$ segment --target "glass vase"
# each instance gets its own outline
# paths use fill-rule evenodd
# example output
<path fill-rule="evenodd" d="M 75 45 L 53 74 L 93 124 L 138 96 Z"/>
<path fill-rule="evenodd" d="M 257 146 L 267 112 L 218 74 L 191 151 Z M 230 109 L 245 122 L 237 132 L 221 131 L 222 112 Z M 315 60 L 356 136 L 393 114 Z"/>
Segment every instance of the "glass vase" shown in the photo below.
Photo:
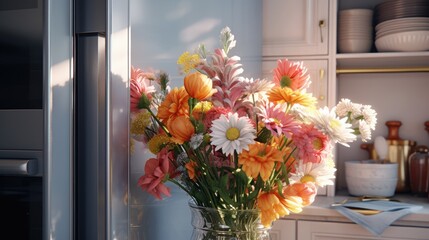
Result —
<path fill-rule="evenodd" d="M 260 224 L 259 211 L 255 209 L 247 210 L 228 210 L 197 206 L 193 202 L 189 202 L 191 213 L 191 221 L 193 229 L 191 240 L 270 240 L 269 229 Z"/>

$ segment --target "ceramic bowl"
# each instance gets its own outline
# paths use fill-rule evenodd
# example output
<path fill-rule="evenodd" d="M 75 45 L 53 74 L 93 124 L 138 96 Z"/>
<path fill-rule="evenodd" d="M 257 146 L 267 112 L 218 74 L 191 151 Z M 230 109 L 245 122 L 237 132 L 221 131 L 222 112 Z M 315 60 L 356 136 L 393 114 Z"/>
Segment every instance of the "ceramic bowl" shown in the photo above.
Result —
<path fill-rule="evenodd" d="M 349 161 L 345 162 L 345 173 L 348 190 L 351 195 L 358 196 L 374 196 L 389 197 L 394 196 L 398 180 L 398 163 L 377 163 L 373 160 L 364 160 L 362 161 Z"/>

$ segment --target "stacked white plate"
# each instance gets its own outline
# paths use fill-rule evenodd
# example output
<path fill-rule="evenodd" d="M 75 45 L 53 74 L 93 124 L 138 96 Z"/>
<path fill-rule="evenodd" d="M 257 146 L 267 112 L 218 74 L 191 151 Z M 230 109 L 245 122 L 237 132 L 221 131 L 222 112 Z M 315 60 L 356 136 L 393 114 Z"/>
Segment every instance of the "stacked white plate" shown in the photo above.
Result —
<path fill-rule="evenodd" d="M 429 1 L 425 0 L 390 0 L 377 5 L 374 9 L 375 39 L 375 46 L 379 52 L 394 51 L 425 51 L 429 50 Z"/>
<path fill-rule="evenodd" d="M 372 21 L 373 11 L 370 9 L 348 9 L 339 11 L 338 26 L 338 44 L 339 52 L 344 53 L 356 53 L 369 52 L 371 49 L 373 41 L 373 32 Z"/>

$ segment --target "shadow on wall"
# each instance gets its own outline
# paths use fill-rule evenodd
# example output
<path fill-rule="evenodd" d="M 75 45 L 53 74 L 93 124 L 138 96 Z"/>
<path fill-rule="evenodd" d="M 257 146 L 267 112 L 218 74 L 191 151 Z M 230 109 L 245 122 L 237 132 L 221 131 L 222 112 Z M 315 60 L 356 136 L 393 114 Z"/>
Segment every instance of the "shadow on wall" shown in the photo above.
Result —
<path fill-rule="evenodd" d="M 151 1 L 131 0 L 131 57 L 133 65 L 146 70 L 150 69 L 163 70 L 169 74 L 173 86 L 179 86 L 182 81 L 176 62 L 178 57 L 185 51 L 193 52 L 201 43 L 205 45 L 207 49 L 213 49 L 219 46 L 219 34 L 222 28 L 229 25 L 239 45 L 230 53 L 240 56 L 244 71 L 243 76 L 257 78 L 261 77 L 262 33 L 262 2 L 257 0 L 249 0 L 191 1 L 187 0 L 177 1 L 160 1 L 155 3 Z"/>

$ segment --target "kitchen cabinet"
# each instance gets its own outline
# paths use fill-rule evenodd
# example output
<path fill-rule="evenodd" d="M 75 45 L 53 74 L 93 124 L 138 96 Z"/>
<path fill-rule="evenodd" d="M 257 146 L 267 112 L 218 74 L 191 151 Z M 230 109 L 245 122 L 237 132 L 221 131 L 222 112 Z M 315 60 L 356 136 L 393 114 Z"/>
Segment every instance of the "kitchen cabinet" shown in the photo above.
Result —
<path fill-rule="evenodd" d="M 328 28 L 329 0 L 272 0 L 263 2 L 263 56 L 285 56 L 322 55 L 328 55 Z"/>
<path fill-rule="evenodd" d="M 429 96 L 426 91 L 429 87 L 429 51 L 413 52 L 377 52 L 374 47 L 370 53 L 340 53 L 336 51 L 330 55 L 334 58 L 335 68 L 330 68 L 330 77 L 329 81 L 335 89 L 337 100 L 346 97 L 353 101 L 371 105 L 377 112 L 378 123 L 372 136 L 387 136 L 387 129 L 385 122 L 391 120 L 398 120 L 402 122 L 400 132 L 402 139 L 416 141 L 418 145 L 429 145 L 429 139 L 423 123 L 429 119 L 427 107 L 424 103 L 429 101 Z M 350 144 L 350 148 L 337 147 L 337 175 L 336 188 L 341 190 L 346 188 L 344 173 L 344 162 L 351 160 L 363 160 L 369 157 L 366 151 L 360 149 L 361 142 Z M 372 9 L 378 4 L 386 0 L 361 1 L 339 0 L 333 2 L 337 11 L 356 8 L 365 8 Z M 333 12 L 330 17 L 335 27 L 337 24 L 337 13 Z M 336 42 L 336 36 L 329 40 Z"/>
<path fill-rule="evenodd" d="M 327 106 L 332 107 L 342 98 L 348 98 L 352 101 L 370 105 L 378 112 L 378 123 L 372 136 L 387 136 L 387 127 L 383 124 L 388 120 L 398 120 L 403 122 L 400 132 L 402 138 L 417 141 L 418 144 L 429 145 L 429 139 L 423 123 L 429 120 L 429 112 L 426 104 L 429 100 L 429 51 L 421 52 L 378 52 L 374 49 L 368 53 L 339 53 L 337 49 L 337 22 L 339 10 L 355 8 L 371 8 L 386 0 L 365 0 L 361 1 L 343 0 L 315 1 L 311 3 L 307 1 L 278 0 L 274 1 L 264 1 L 263 9 L 263 46 L 262 67 L 263 77 L 271 78 L 271 69 L 276 66 L 276 58 L 286 58 L 296 61 L 304 61 L 304 65 L 309 69 L 313 87 L 310 91 L 315 97 L 325 96 Z M 344 161 L 364 159 L 368 159 L 368 153 L 360 148 L 361 141 L 357 141 L 348 148 L 339 145 L 336 150 L 337 177 L 334 191 L 328 189 L 327 196 L 317 196 L 316 201 L 326 201 L 325 203 L 305 208 L 302 214 L 291 215 L 277 221 L 273 226 L 272 239 L 320 240 L 333 239 L 429 239 L 429 208 L 426 198 L 423 210 L 405 217 L 395 222 L 379 237 L 373 235 L 362 227 L 352 222 L 331 208 L 330 204 L 338 200 L 339 195 L 333 193 L 346 191 L 344 172 Z M 327 38 L 322 47 L 314 47 L 315 42 L 305 40 L 309 35 L 314 39 L 326 30 Z M 317 21 L 310 22 L 319 18 L 326 10 L 326 29 L 318 27 Z M 401 197 L 404 202 L 414 201 L 410 194 L 402 193 Z M 320 68 L 327 68 L 324 78 L 320 77 Z M 313 33 L 305 35 L 306 30 Z M 319 9 L 313 9 L 316 5 Z"/>
<path fill-rule="evenodd" d="M 296 221 L 294 220 L 280 219 L 276 221 L 275 221 L 270 231 L 270 236 L 271 240 L 295 240 L 296 238 Z"/>

